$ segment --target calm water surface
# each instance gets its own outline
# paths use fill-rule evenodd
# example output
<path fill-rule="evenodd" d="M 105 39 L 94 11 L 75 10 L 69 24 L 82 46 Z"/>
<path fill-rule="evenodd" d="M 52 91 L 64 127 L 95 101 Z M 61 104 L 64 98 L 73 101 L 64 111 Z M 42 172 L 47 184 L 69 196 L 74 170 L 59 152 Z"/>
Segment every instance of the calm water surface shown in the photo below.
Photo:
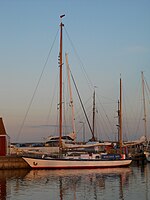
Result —
<path fill-rule="evenodd" d="M 34 170 L 28 171 L 26 170 L 0 171 L 0 200 L 40 200 L 110 200 L 150 200 L 150 164 L 146 164 L 144 167 L 135 165 L 128 168 L 101 169 L 81 170 Z"/>

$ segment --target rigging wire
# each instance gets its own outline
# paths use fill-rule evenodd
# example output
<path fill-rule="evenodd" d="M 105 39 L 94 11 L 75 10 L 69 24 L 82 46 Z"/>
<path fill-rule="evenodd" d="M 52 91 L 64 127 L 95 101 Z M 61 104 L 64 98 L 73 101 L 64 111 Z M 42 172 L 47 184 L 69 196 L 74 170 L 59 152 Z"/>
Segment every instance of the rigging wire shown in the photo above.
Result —
<path fill-rule="evenodd" d="M 139 99 L 140 103 L 140 105 L 141 106 L 137 105 L 139 109 L 140 107 L 139 113 L 140 113 L 139 116 L 137 123 L 137 126 L 135 130 L 135 137 L 136 135 L 140 129 L 140 125 L 143 117 L 142 118 L 143 112 L 142 114 L 143 109 L 142 106 L 143 108 L 142 104 L 142 100 L 141 102 L 142 96 L 142 88 L 141 83 L 138 84 L 140 85 L 138 91 L 139 89 L 139 97 L 136 99 Z M 142 81 L 138 81 L 140 82 Z M 136 116 L 135 117 L 136 119 Z"/>
<path fill-rule="evenodd" d="M 95 141 L 94 135 L 92 130 L 91 125 L 87 116 L 87 114 L 84 107 L 83 103 L 80 96 L 79 91 L 76 84 L 75 80 L 71 71 L 70 69 L 70 71 L 71 77 L 73 81 L 74 85 L 76 89 L 76 91 L 78 95 L 82 108 L 86 118 L 89 128 L 92 134 L 92 139 L 94 139 Z"/>
<path fill-rule="evenodd" d="M 123 132 L 125 133 L 123 135 L 124 137 L 124 141 L 125 139 L 128 140 L 127 134 L 128 136 L 129 134 L 129 125 L 127 115 L 125 114 L 124 117 L 125 115 L 126 124 L 127 125 L 123 127 L 127 130 Z M 127 109 L 125 101 L 126 98 L 127 100 L 127 95 L 126 97 L 125 92 L 123 92 L 124 106 L 124 110 L 125 112 L 124 113 L 127 113 Z M 124 91 L 125 91 L 124 87 L 123 90 Z M 123 124 L 124 124 L 124 123 L 123 122 Z M 127 133 L 126 134 L 126 132 L 127 132 Z"/>
<path fill-rule="evenodd" d="M 45 69 L 48 62 L 48 60 L 52 51 L 54 45 L 59 31 L 58 29 L 57 32 L 55 36 L 54 40 L 50 49 L 48 53 L 48 55 L 45 62 L 41 73 L 36 86 L 30 101 L 28 106 L 27 109 L 26 114 L 25 112 L 25 117 L 24 117 L 18 133 L 16 140 L 18 141 L 20 136 L 25 123 L 25 121 L 29 112 L 31 106 L 37 90 L 42 77 Z"/>
<path fill-rule="evenodd" d="M 52 99 L 49 110 L 48 115 L 46 121 L 46 123 L 47 125 L 50 118 L 52 107 L 54 100 L 55 95 L 55 91 L 57 91 L 56 88 L 57 88 L 58 78 L 58 73 L 57 76 L 56 81 L 54 85 L 54 86 Z"/>
<path fill-rule="evenodd" d="M 134 136 L 136 136 L 140 129 L 140 125 L 143 119 L 143 110 L 142 106 L 143 108 L 142 104 L 142 100 L 141 102 L 142 96 L 141 97 L 142 92 L 142 88 L 140 86 L 140 90 L 138 87 L 138 91 L 141 91 L 139 93 L 139 97 L 136 98 L 135 96 L 135 99 L 140 99 L 140 107 L 137 103 L 138 110 L 139 108 L 138 113 L 140 114 L 136 115 L 138 114 L 135 113 L 134 119 L 136 119 L 138 115 L 140 117 L 138 117 L 137 121 L 137 126 L 135 128 Z M 146 94 L 148 95 L 148 93 L 147 88 L 148 90 L 147 86 L 145 89 Z M 146 83 L 148 87 L 148 85 L 146 81 L 144 77 L 144 81 L 146 87 L 146 85 Z M 130 107 L 132 107 L 131 105 Z M 133 112 L 132 113 L 133 115 Z"/>
<path fill-rule="evenodd" d="M 150 89 L 148 84 L 146 80 L 144 77 L 145 84 L 147 89 L 148 89 L 146 90 L 147 96 L 148 97 L 148 101 L 150 105 L 150 99 L 149 97 L 148 94 L 150 94 Z M 148 91 L 147 91 L 148 90 Z M 149 92 L 149 93 L 148 93 Z"/>
<path fill-rule="evenodd" d="M 141 98 L 142 100 L 142 92 L 141 83 L 137 84 L 140 85 L 138 89 L 139 91 L 139 97 L 138 97 L 134 99 L 139 99 L 140 103 L 140 107 L 139 105 L 137 105 L 139 109 L 140 108 L 139 112 L 139 116 L 137 122 L 137 126 L 135 130 L 135 137 L 136 135 L 140 129 L 140 125 L 143 117 L 142 118 L 143 113 L 141 112 L 143 112 L 142 103 Z M 137 116 L 136 113 L 134 118 L 138 117 Z"/>
<path fill-rule="evenodd" d="M 126 94 L 125 87 L 123 90 L 124 91 L 125 91 L 123 94 L 124 100 L 124 111 L 125 115 L 124 113 L 126 123 L 126 127 L 125 125 L 124 127 L 126 131 L 125 130 L 125 135 L 126 139 L 130 139 L 128 137 L 130 136 L 135 137 L 137 134 L 139 129 L 142 116 L 142 110 L 141 105 L 139 106 L 137 103 L 137 109 L 135 110 L 139 110 L 135 113 L 133 109 L 132 110 L 133 106 L 130 104 L 129 106 L 129 100 L 125 94 Z M 129 108 L 130 106 L 130 110 L 128 112 L 130 116 L 129 116 L 131 119 L 133 115 L 133 119 L 137 119 L 136 122 L 132 123 L 132 130 L 131 127 L 129 124 L 129 121 L 127 117 L 127 106 L 126 106 L 127 104 Z M 139 92 L 137 96 L 136 95 L 134 99 L 141 99 L 141 95 L 139 95 L 143 93 Z M 140 91 L 141 90 L 139 85 L 142 85 L 139 83 L 136 85 L 138 86 L 136 90 L 136 91 Z M 134 104 L 136 107 L 136 103 L 134 100 Z M 127 138 L 126 132 L 127 131 L 128 136 Z M 132 131 L 132 136 L 131 133 L 131 129 Z M 138 116 L 138 120 L 137 118 Z M 140 111 L 139 109 L 140 108 Z"/>
<path fill-rule="evenodd" d="M 67 36 L 75 53 L 81 64 L 82 69 L 83 73 L 84 71 L 85 77 L 92 92 L 94 87 L 93 84 L 90 79 L 86 71 L 82 61 L 78 54 L 76 49 L 71 39 L 70 38 L 70 37 L 66 29 L 67 28 L 64 28 Z M 108 116 L 105 111 L 104 111 L 106 116 L 106 117 L 108 120 L 111 125 L 109 118 L 108 117 Z M 111 129 L 113 130 L 112 126 Z M 103 111 L 104 109 L 103 107 Z"/>
<path fill-rule="evenodd" d="M 137 128 L 135 132 L 136 134 L 138 132 L 140 125 L 142 113 L 142 107 L 140 113 L 140 114 L 137 126 Z"/>
<path fill-rule="evenodd" d="M 77 51 L 70 37 L 68 32 L 67 31 L 65 27 L 64 28 L 64 29 L 68 38 L 68 40 L 69 40 L 72 47 L 75 53 L 81 64 L 82 69 L 83 73 L 84 71 L 85 77 L 88 83 L 91 90 L 92 92 L 94 87 L 94 86 L 88 75 L 86 71 L 83 63 L 78 53 L 77 52 Z"/>
<path fill-rule="evenodd" d="M 101 119 L 99 123 L 97 123 L 100 131 L 98 131 L 102 133 L 102 129 L 105 134 L 106 137 L 107 137 L 108 140 L 110 140 L 110 136 L 107 134 L 107 132 L 106 132 L 106 126 L 109 131 L 110 128 L 108 126 L 101 112 L 100 112 L 100 115 L 99 116 L 101 116 Z M 106 118 L 109 117 L 106 115 Z M 99 132 L 98 134 L 100 134 Z M 101 140 L 102 140 L 102 137 Z M 98 122 L 98 120 L 97 121 Z M 101 127 L 102 127 L 102 128 Z M 113 130 L 113 129 L 112 130 Z M 112 131 L 113 132 L 113 131 Z M 100 135 L 99 135 L 100 136 Z"/>
<path fill-rule="evenodd" d="M 108 120 L 111 131 L 112 129 L 113 134 L 115 134 L 114 131 L 114 129 L 111 122 L 110 121 L 110 120 L 102 104 L 99 98 L 97 96 L 97 98 L 99 102 L 102 107 L 102 109 L 105 115 L 107 120 Z"/>
<path fill-rule="evenodd" d="M 79 118 L 81 114 L 81 109 L 79 108 L 76 112 L 76 117 L 74 118 Z M 88 105 L 88 104 L 91 99 L 91 97 L 89 97 L 86 101 L 85 103 L 84 101 L 84 103 L 85 108 L 87 104 Z M 79 121 L 81 121 L 80 119 Z M 90 107 L 88 107 L 88 108 L 89 108 Z"/>
<path fill-rule="evenodd" d="M 88 83 L 90 90 L 93 91 L 94 86 L 88 75 L 86 71 L 83 63 L 79 55 L 78 54 L 76 49 L 70 37 L 68 32 L 67 31 L 65 27 L 64 28 L 64 29 L 68 38 L 68 40 L 69 40 L 74 51 L 77 57 L 80 62 L 82 70 Z M 106 117 L 108 120 L 111 125 L 109 118 L 108 117 L 108 116 L 105 111 L 104 111 L 106 116 Z M 112 125 L 111 128 L 113 131 Z M 103 107 L 103 111 L 104 109 Z"/>

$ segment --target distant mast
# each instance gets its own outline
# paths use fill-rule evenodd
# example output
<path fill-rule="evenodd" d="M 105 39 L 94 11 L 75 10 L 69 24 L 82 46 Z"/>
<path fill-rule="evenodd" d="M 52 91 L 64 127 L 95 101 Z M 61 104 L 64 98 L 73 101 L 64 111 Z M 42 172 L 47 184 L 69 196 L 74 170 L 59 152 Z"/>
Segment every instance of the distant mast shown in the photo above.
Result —
<path fill-rule="evenodd" d="M 118 122 L 117 126 L 118 132 L 118 141 L 119 143 L 120 133 L 120 124 L 119 126 L 120 122 L 120 103 L 118 99 L 118 111 L 117 109 L 118 117 Z"/>
<path fill-rule="evenodd" d="M 70 74 L 70 69 L 68 61 L 68 54 L 67 53 L 65 54 L 66 60 L 67 73 L 68 79 L 69 90 L 70 96 L 70 104 L 72 111 L 72 123 L 73 135 L 76 139 L 76 135 L 75 122 L 74 107 L 72 93 L 71 85 Z"/>
<path fill-rule="evenodd" d="M 122 81 L 120 76 L 120 99 L 119 112 L 119 144 L 121 148 L 122 146 Z"/>
<path fill-rule="evenodd" d="M 146 122 L 147 124 L 146 115 L 146 108 L 145 95 L 145 89 L 144 84 L 145 86 L 144 79 L 144 74 L 142 70 L 141 75 L 142 81 L 142 85 L 143 99 L 144 113 L 144 119 L 143 117 L 144 123 L 144 125 L 145 137 L 147 141 L 147 127 Z"/>
<path fill-rule="evenodd" d="M 61 140 L 62 136 L 62 64 L 63 66 L 62 57 L 62 38 L 63 40 L 62 36 L 64 24 L 63 24 L 61 20 L 60 27 L 60 45 L 59 60 L 60 76 L 60 84 L 59 82 L 60 86 L 60 95 L 59 104 L 60 108 L 59 117 L 59 135 L 60 133 L 59 138 L 59 147 L 61 151 L 62 148 L 62 138 Z M 60 18 L 61 19 L 66 15 L 61 15 Z"/>
<path fill-rule="evenodd" d="M 93 98 L 93 136 L 94 138 L 95 130 L 95 91 L 94 89 Z"/>

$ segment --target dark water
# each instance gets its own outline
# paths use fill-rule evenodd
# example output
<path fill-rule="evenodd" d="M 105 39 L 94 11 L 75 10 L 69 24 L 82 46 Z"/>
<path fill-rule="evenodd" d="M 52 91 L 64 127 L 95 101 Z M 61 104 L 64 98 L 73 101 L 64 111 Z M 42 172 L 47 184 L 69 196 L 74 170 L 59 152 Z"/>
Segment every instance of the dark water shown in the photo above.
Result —
<path fill-rule="evenodd" d="M 144 167 L 135 165 L 128 168 L 101 169 L 81 170 L 30 170 L 32 171 L 22 170 L 0 171 L 0 200 L 8 200 L 6 199 L 15 200 L 79 200 L 140 200 L 150 200 L 150 164 L 146 164 Z"/>

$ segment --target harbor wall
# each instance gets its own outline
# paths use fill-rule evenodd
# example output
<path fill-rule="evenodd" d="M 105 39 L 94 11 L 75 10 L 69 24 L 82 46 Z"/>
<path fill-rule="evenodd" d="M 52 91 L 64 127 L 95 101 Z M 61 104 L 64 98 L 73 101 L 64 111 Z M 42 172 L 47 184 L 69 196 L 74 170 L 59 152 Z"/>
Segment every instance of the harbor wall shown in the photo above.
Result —
<path fill-rule="evenodd" d="M 0 170 L 7 169 L 29 169 L 30 167 L 21 157 L 17 157 L 13 156 L 15 157 L 9 156 L 0 156 Z"/>

